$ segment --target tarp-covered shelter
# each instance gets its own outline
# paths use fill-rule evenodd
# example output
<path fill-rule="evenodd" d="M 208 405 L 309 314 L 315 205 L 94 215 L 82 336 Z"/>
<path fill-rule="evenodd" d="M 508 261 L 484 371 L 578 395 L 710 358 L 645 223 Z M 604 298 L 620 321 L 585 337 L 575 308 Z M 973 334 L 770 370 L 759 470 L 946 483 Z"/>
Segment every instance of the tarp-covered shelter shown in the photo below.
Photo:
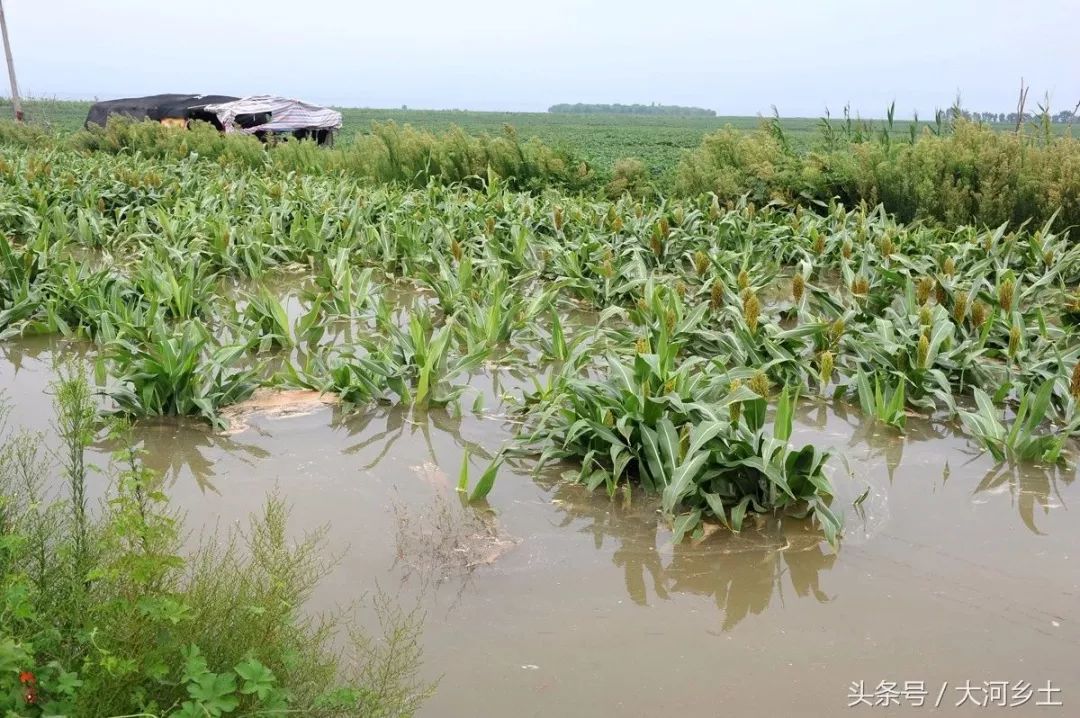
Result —
<path fill-rule="evenodd" d="M 205 109 L 208 104 L 232 102 L 240 98 L 224 95 L 164 94 L 145 97 L 118 99 L 94 103 L 91 107 L 85 123 L 87 127 L 94 124 L 105 126 L 109 116 L 118 115 L 138 120 L 148 119 L 159 122 L 166 120 L 201 120 L 213 124 L 220 130 L 224 129 L 216 114 Z"/>
<path fill-rule="evenodd" d="M 89 127 L 94 124 L 105 126 L 109 116 L 119 115 L 138 120 L 147 119 L 165 124 L 183 125 L 192 120 L 199 120 L 211 123 L 220 131 L 254 134 L 261 139 L 277 134 L 290 134 L 298 138 L 311 138 L 322 144 L 332 143 L 333 133 L 342 127 L 342 116 L 339 112 L 295 99 L 264 95 L 241 98 L 223 95 L 161 94 L 147 97 L 119 99 L 95 103 L 90 109 L 85 125 Z"/>
<path fill-rule="evenodd" d="M 290 133 L 296 137 L 314 139 L 321 144 L 330 142 L 333 132 L 342 127 L 342 114 L 334 110 L 294 99 L 265 95 L 256 95 L 237 100 L 208 104 L 204 109 L 215 114 L 225 133 L 242 132 L 262 137 L 266 134 Z"/>

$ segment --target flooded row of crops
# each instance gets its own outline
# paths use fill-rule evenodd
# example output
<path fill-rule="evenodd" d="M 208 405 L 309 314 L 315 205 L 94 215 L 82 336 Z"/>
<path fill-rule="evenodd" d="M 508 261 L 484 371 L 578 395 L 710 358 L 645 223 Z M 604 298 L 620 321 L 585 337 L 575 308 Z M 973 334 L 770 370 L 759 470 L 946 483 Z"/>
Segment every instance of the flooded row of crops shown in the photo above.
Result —
<path fill-rule="evenodd" d="M 246 174 L 226 180 L 202 164 L 28 153 L 11 159 L 35 171 L 9 176 L 0 271 L 0 379 L 15 423 L 54 445 L 56 377 L 73 370 L 90 376 L 96 410 L 129 428 L 122 438 L 95 431 L 86 459 L 100 468 L 86 489 L 95 502 L 115 490 L 109 456 L 128 447 L 186 517 L 192 546 L 216 527 L 238 526 L 272 494 L 291 505 L 290 531 L 326 529 L 325 553 L 338 561 L 304 609 L 311 614 L 382 592 L 425 612 L 423 673 L 440 682 L 422 715 L 709 715 L 756 710 L 826 716 L 845 710 L 857 685 L 871 692 L 921 681 L 940 709 L 955 707 L 959 686 L 1003 681 L 1067 687 L 1080 640 L 1075 468 L 1080 348 L 1072 322 L 1080 252 L 1050 226 L 1022 232 L 900 227 L 880 211 L 830 209 L 821 216 L 702 201 L 654 205 L 440 188 L 410 191 Z M 876 713 L 911 708 L 887 697 Z M 124 181 L 106 176 L 112 162 L 125 165 Z"/>
<path fill-rule="evenodd" d="M 563 480 L 557 468 L 536 476 L 526 467 L 505 467 L 487 510 L 462 506 L 452 486 L 466 446 L 475 457 L 495 451 L 510 434 L 501 421 L 434 412 L 417 417 L 393 408 L 352 415 L 330 406 L 279 419 L 256 416 L 244 430 L 227 436 L 187 422 L 157 421 L 138 427 L 148 466 L 167 477 L 169 495 L 187 512 L 192 527 L 242 521 L 267 491 L 278 490 L 294 505 L 294 527 L 329 526 L 332 550 L 342 552 L 343 563 L 316 596 L 316 605 L 353 601 L 378 582 L 428 610 L 424 639 L 428 670 L 443 679 L 423 715 L 574 715 L 586 704 L 590 715 L 650 715 L 676 706 L 689 715 L 712 715 L 718 710 L 789 710 L 793 702 L 806 704 L 806 715 L 831 715 L 847 706 L 850 682 L 1038 679 L 1067 682 L 1080 637 L 1075 618 L 1080 592 L 1076 547 L 1080 531 L 1067 508 L 1079 498 L 1071 472 L 1035 467 L 997 468 L 946 427 L 917 420 L 902 437 L 823 404 L 804 407 L 797 419 L 797 437 L 835 447 L 850 467 L 833 475 L 839 494 L 848 505 L 869 486 L 859 510 L 848 509 L 842 545 L 835 551 L 803 520 L 762 519 L 736 536 L 723 533 L 675 545 L 653 499 L 637 494 L 612 501 Z M 21 422 L 46 430 L 51 420 L 48 395 L 55 344 L 29 340 L 6 345 L 1 374 Z M 476 516 L 490 512 L 499 527 L 490 532 Z M 475 690 L 478 674 L 499 690 Z"/>

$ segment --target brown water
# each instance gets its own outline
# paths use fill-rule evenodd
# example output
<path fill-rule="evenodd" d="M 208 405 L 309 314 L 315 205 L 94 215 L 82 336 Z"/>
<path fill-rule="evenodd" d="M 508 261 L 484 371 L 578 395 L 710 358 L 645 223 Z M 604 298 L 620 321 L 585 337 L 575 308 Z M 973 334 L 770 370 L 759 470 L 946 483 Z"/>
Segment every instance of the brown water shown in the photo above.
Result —
<path fill-rule="evenodd" d="M 489 500 L 495 518 L 459 506 L 453 488 L 466 446 L 477 474 L 510 433 L 504 419 L 379 409 L 351 416 L 331 407 L 287 419 L 254 418 L 248 430 L 226 437 L 186 423 L 163 421 L 140 426 L 151 466 L 165 473 L 175 502 L 187 510 L 191 526 L 229 525 L 256 511 L 267 492 L 277 489 L 292 505 L 295 530 L 328 524 L 330 550 L 343 552 L 342 563 L 316 596 L 316 608 L 353 602 L 379 585 L 427 608 L 425 674 L 443 679 L 423 716 L 659 716 L 898 714 L 929 712 L 944 682 L 949 682 L 938 713 L 963 715 L 995 709 L 955 708 L 963 682 L 1028 681 L 1035 689 L 1052 680 L 1064 708 L 1035 707 L 1039 692 L 1009 715 L 1080 715 L 1080 524 L 1069 508 L 1080 496 L 1073 472 L 1026 467 L 1002 471 L 947 426 L 913 421 L 904 437 L 867 424 L 837 408 L 809 404 L 799 415 L 796 442 L 811 440 L 837 449 L 830 468 L 846 520 L 844 542 L 836 554 L 801 521 L 763 521 L 737 537 L 720 531 L 701 543 L 673 546 L 653 504 L 639 496 L 613 501 L 560 481 L 558 469 L 533 477 L 526 466 L 504 466 Z M 55 341 L 35 339 L 2 346 L 0 383 L 15 406 L 14 422 L 45 431 L 52 415 L 47 390 Z M 871 693 L 880 681 L 925 681 L 927 707 L 848 708 L 851 682 L 861 680 Z M 466 567 L 459 552 L 444 557 L 408 531 L 426 525 L 435 544 L 441 532 L 492 532 Z M 493 400 L 514 378 L 489 374 L 476 380 Z M 857 510 L 851 503 L 868 489 Z"/>

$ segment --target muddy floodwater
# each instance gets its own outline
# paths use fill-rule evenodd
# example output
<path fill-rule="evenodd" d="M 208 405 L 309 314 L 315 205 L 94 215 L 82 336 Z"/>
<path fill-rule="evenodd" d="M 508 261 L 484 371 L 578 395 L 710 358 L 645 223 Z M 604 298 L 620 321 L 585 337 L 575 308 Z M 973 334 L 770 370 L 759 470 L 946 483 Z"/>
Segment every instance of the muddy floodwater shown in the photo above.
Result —
<path fill-rule="evenodd" d="M 760 521 L 737 537 L 719 530 L 701 541 L 673 545 L 653 502 L 638 494 L 610 499 L 562 481 L 563 466 L 534 475 L 529 464 L 509 462 L 501 469 L 487 509 L 463 507 L 453 489 L 466 448 L 476 476 L 512 433 L 505 414 L 421 414 L 378 408 L 350 414 L 322 403 L 284 416 L 252 414 L 238 431 L 223 435 L 179 421 L 142 422 L 137 433 L 192 529 L 231 525 L 257 510 L 266 494 L 276 490 L 291 503 L 293 531 L 328 526 L 328 549 L 342 556 L 337 570 L 319 589 L 314 608 L 353 603 L 378 586 L 425 608 L 425 676 L 442 679 L 422 716 L 649 716 L 939 714 L 1080 715 L 1080 521 L 1072 506 L 1080 501 L 1073 470 L 998 467 L 948 425 L 912 420 L 905 435 L 866 423 L 840 407 L 810 402 L 798 416 L 795 443 L 810 441 L 834 449 L 830 470 L 846 529 L 836 553 L 808 525 L 795 519 Z M 15 409 L 11 423 L 47 432 L 52 417 L 48 392 L 56 341 L 31 339 L 0 347 L 0 383 Z M 1019 702 L 1018 682 L 1031 684 L 1029 700 L 1013 708 L 961 706 L 966 685 L 1009 682 L 1008 700 Z M 850 707 L 860 680 L 871 702 L 889 696 L 876 690 L 883 681 L 896 683 L 899 705 Z M 495 398 L 505 379 L 485 374 L 473 383 Z M 924 683 L 924 706 L 915 708 L 918 685 Z M 1037 706 L 1049 698 L 1063 708 Z M 1039 692 L 1048 682 L 1061 693 Z"/>

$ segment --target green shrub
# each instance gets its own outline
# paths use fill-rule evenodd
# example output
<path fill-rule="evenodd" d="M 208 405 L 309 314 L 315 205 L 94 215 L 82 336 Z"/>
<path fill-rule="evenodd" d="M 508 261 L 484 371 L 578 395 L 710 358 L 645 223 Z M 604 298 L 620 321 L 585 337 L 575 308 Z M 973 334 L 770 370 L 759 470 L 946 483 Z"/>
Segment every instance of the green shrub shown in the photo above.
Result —
<path fill-rule="evenodd" d="M 47 144 L 52 138 L 52 134 L 47 130 L 39 125 L 28 123 L 17 123 L 10 121 L 1 121 L 0 126 L 0 143 L 21 146 L 41 146 Z"/>
<path fill-rule="evenodd" d="M 749 135 L 729 128 L 706 136 L 699 148 L 686 154 L 676 170 L 676 192 L 685 196 L 713 192 L 723 201 L 744 195 L 755 201 L 827 202 L 836 197 L 850 206 L 865 202 L 870 206 L 881 204 L 902 221 L 927 220 L 949 225 L 972 224 L 980 226 L 1018 225 L 1029 221 L 1042 225 L 1056 213 L 1062 226 L 1080 225 L 1080 141 L 1069 136 L 1041 137 L 1030 134 L 997 131 L 987 126 L 958 119 L 947 133 L 936 134 L 927 130 L 904 143 L 868 133 L 860 141 L 830 142 L 816 151 L 802 152 L 791 149 L 766 127 Z"/>
<path fill-rule="evenodd" d="M 0 713 L 23 716 L 64 715 L 107 716 L 124 715 L 201 716 L 278 711 L 309 715 L 409 716 L 431 689 L 417 683 L 419 616 L 401 613 L 384 597 L 375 601 L 385 634 L 379 645 L 355 630 L 350 668 L 331 643 L 346 625 L 342 615 L 307 616 L 302 608 L 319 580 L 333 567 L 324 550 L 321 530 L 296 540 L 286 534 L 287 508 L 272 495 L 244 532 L 208 537 L 194 552 L 185 556 L 183 524 L 134 448 L 119 451 L 111 478 L 113 487 L 99 511 L 84 513 L 82 493 L 89 469 L 84 461 L 65 461 L 69 489 L 62 499 L 48 499 L 41 480 L 51 469 L 40 448 L 42 436 L 6 435 L 0 456 Z M 61 432 L 66 456 L 81 457 L 93 435 L 87 429 L 85 378 L 68 376 L 58 387 L 59 426 L 75 429 Z"/>
<path fill-rule="evenodd" d="M 676 171 L 676 193 L 682 195 L 696 195 L 712 192 L 722 201 L 735 199 L 747 193 L 756 203 L 776 199 L 790 199 L 793 188 L 791 168 L 798 160 L 773 134 L 763 129 L 753 133 L 744 133 L 731 128 L 707 135 L 698 149 L 686 154 Z"/>
<path fill-rule="evenodd" d="M 616 199 L 626 194 L 639 199 L 649 194 L 652 189 L 648 169 L 644 162 L 636 158 L 624 158 L 616 161 L 612 170 L 612 178 L 607 184 L 605 190 L 609 199 Z"/>

